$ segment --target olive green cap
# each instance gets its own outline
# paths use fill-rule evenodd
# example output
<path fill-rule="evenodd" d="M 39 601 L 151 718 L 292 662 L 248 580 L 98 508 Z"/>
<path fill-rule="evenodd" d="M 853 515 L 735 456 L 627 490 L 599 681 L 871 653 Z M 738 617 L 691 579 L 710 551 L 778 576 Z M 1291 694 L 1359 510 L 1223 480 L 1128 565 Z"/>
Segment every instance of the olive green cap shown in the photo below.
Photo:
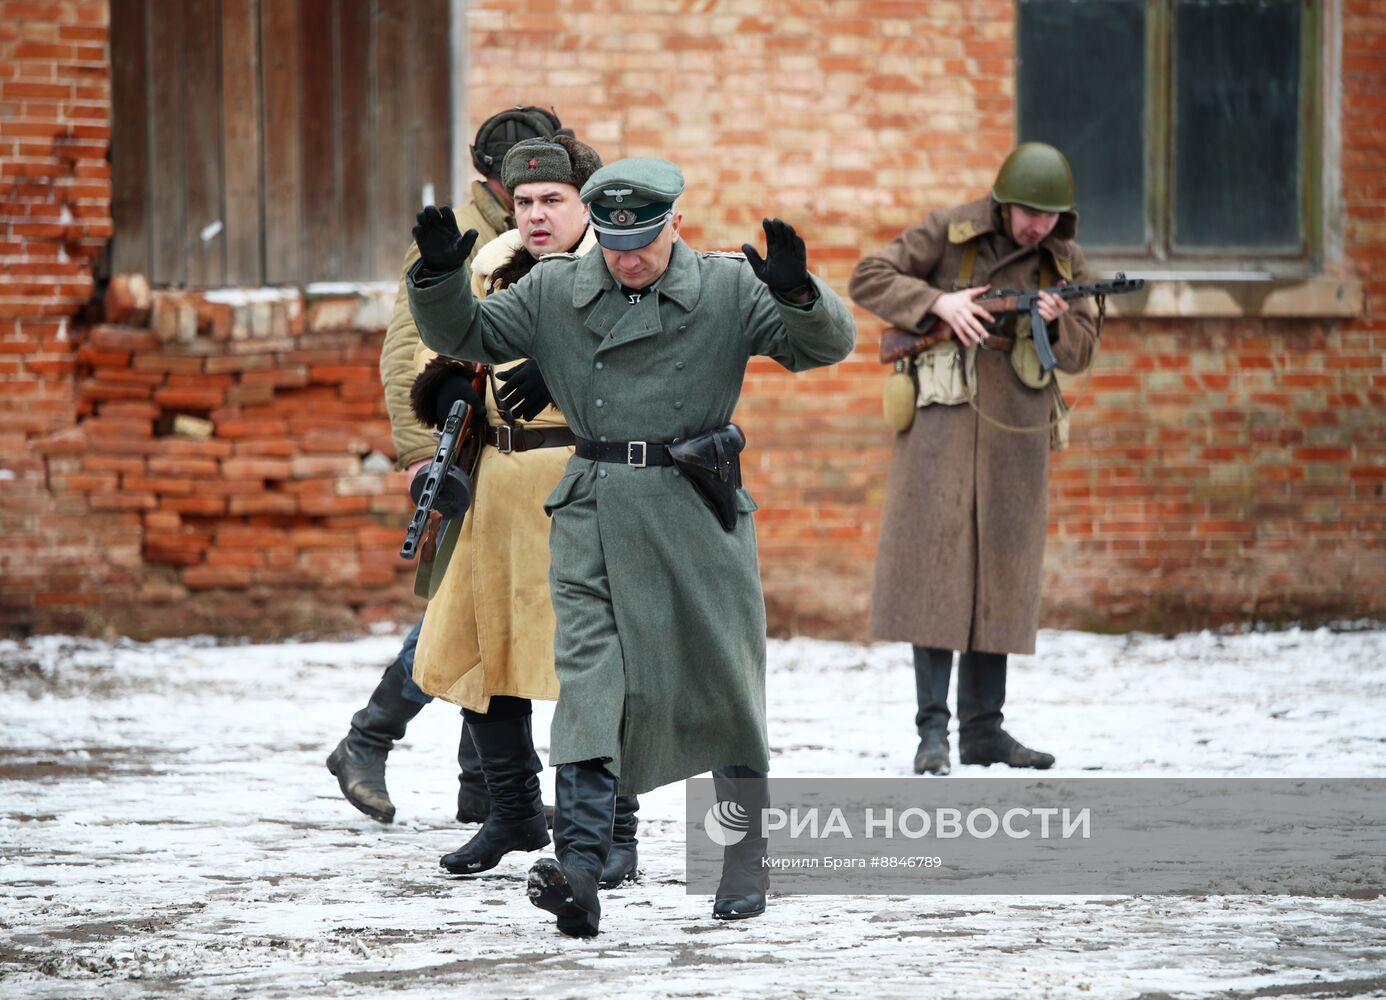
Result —
<path fill-rule="evenodd" d="M 992 196 L 999 204 L 1016 204 L 1041 212 L 1069 212 L 1075 208 L 1074 181 L 1068 161 L 1060 151 L 1051 145 L 1039 142 L 1029 142 L 1017 146 L 1008 156 L 999 170 L 992 189 Z"/>
<path fill-rule="evenodd" d="M 558 182 L 580 188 L 601 165 L 600 156 L 590 147 L 569 136 L 558 135 L 550 139 L 535 138 L 520 141 L 510 148 L 503 161 L 500 175 L 504 188 L 513 195 L 516 187 L 525 183 Z"/>
<path fill-rule="evenodd" d="M 660 158 L 635 157 L 624 159 L 603 167 L 592 175 L 581 189 L 580 198 L 590 206 L 593 229 L 601 246 L 615 250 L 631 250 L 646 246 L 658 236 L 673 213 L 674 204 L 684 189 L 684 178 L 680 169 L 670 161 Z"/>

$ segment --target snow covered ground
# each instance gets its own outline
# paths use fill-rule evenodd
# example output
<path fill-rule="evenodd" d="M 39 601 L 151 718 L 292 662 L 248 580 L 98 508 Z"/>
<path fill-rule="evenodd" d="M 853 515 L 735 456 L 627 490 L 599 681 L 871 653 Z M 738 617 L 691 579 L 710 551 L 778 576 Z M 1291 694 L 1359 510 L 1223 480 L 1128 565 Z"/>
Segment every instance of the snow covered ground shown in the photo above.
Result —
<path fill-rule="evenodd" d="M 400 817 L 392 827 L 374 823 L 344 803 L 322 762 L 396 650 L 397 635 L 343 643 L 217 645 L 209 641 L 105 642 L 58 637 L 0 643 L 0 996 L 9 997 L 801 997 L 1301 997 L 1386 996 L 1386 906 L 1381 899 L 1278 897 L 773 897 L 764 918 L 728 925 L 711 920 L 709 897 L 685 895 L 683 785 L 642 796 L 641 882 L 605 894 L 602 934 L 590 942 L 563 939 L 523 895 L 524 873 L 536 855 L 515 856 L 489 875 L 468 880 L 444 875 L 436 860 L 471 834 L 452 819 L 458 713 L 440 702 L 421 713 L 387 772 Z M 1152 637 L 1044 632 L 1038 657 L 1013 660 L 1009 716 L 1014 734 L 1058 755 L 1057 775 L 1386 777 L 1386 630 L 1365 628 Z M 794 640 L 771 643 L 769 704 L 775 775 L 882 776 L 908 774 L 915 743 L 908 648 Z M 540 706 L 534 731 L 546 743 L 550 706 Z M 999 769 L 955 768 L 954 775 L 999 776 Z"/>

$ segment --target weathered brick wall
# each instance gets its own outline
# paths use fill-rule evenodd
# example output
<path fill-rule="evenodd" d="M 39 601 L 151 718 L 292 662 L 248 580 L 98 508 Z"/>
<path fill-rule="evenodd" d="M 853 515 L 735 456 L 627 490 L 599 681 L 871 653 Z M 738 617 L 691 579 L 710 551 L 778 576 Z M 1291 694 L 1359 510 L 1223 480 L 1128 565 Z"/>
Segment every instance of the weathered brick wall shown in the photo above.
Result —
<path fill-rule="evenodd" d="M 1347 218 L 1344 269 L 1365 281 L 1365 315 L 1356 321 L 1159 319 L 1109 322 L 1097 372 L 1069 386 L 1084 397 L 1074 417 L 1073 447 L 1053 461 L 1045 622 L 1056 626 L 1174 628 L 1236 619 L 1380 615 L 1386 611 L 1386 554 L 1383 550 L 1385 278 L 1373 275 L 1386 228 L 1386 90 L 1380 3 L 1347 2 L 1343 30 L 1343 199 Z M 814 269 L 843 292 L 855 262 L 933 208 L 983 193 L 1014 138 L 1014 3 L 917 3 L 883 0 L 666 5 L 597 1 L 578 8 L 539 0 L 488 0 L 471 4 L 469 106 L 476 119 L 509 102 L 550 103 L 607 157 L 665 154 L 682 165 L 689 183 L 681 205 L 691 245 L 729 249 L 756 235 L 761 216 L 781 215 L 801 227 Z M 755 363 L 738 416 L 751 437 L 747 477 L 762 506 L 757 521 L 771 623 L 778 631 L 859 637 L 863 631 L 891 438 L 879 417 L 878 319 L 858 311 L 860 345 L 853 359 L 828 371 L 792 378 L 767 361 Z"/>
<path fill-rule="evenodd" d="M 108 151 L 110 98 L 106 61 L 105 2 L 32 3 L 0 2 L 0 610 L 0 627 L 27 626 L 37 608 L 55 606 L 62 590 L 75 597 L 83 581 L 126 577 L 138 567 L 138 541 L 119 517 L 85 519 L 86 510 L 63 509 L 48 492 L 46 455 L 36 446 L 76 422 L 74 318 L 92 294 L 91 266 L 111 232 Z"/>
<path fill-rule="evenodd" d="M 28 439 L 37 474 L 4 523 L 4 624 L 10 629 L 109 630 L 138 635 L 204 632 L 268 636 L 305 631 L 340 631 L 413 613 L 409 569 L 397 556 L 405 510 L 403 475 L 391 471 L 393 450 L 376 367 L 392 295 L 338 294 L 306 298 L 296 291 L 210 294 L 149 290 L 122 275 L 107 292 L 104 323 L 73 323 L 76 348 L 73 423 Z"/>
<path fill-rule="evenodd" d="M 371 621 L 416 613 L 408 569 L 396 555 L 407 511 L 402 476 L 389 471 L 392 448 L 375 366 L 392 296 L 254 293 L 219 298 L 148 290 L 138 277 L 118 276 L 98 309 L 92 268 L 110 236 L 108 11 L 104 2 L 21 3 L 0 2 L 0 483 L 0 633 L 59 630 L 110 631 L 138 635 L 202 632 L 261 635 L 358 628 Z"/>
<path fill-rule="evenodd" d="M 105 3 L 0 3 L 0 630 L 109 629 L 138 635 L 187 630 L 256 634 L 345 627 L 417 610 L 395 552 L 406 510 L 399 474 L 374 472 L 390 446 L 374 371 L 386 299 L 353 297 L 232 304 L 120 282 L 97 316 L 87 316 L 93 259 L 110 233 Z M 1345 1 L 1342 150 L 1344 269 L 1363 280 L 1364 314 L 1356 319 L 1150 319 L 1110 322 L 1097 372 L 1069 386 L 1081 394 L 1072 449 L 1054 460 L 1046 621 L 1054 625 L 1178 627 L 1246 617 L 1381 615 L 1386 608 L 1383 518 L 1386 279 L 1372 273 L 1386 254 L 1386 71 L 1379 4 Z M 550 103 L 607 157 L 667 154 L 686 169 L 685 233 L 696 248 L 734 248 L 757 235 L 762 215 L 783 215 L 804 231 L 815 270 L 843 292 L 855 261 L 933 208 L 982 192 L 1013 138 L 1013 3 L 767 2 L 693 4 L 675 13 L 655 1 L 474 0 L 469 6 L 469 107 L 474 120 L 507 103 Z M 763 506 L 757 520 L 772 629 L 858 638 L 862 635 L 891 438 L 879 420 L 878 320 L 859 313 L 860 345 L 852 359 L 827 371 L 792 377 L 765 360 L 754 363 L 738 418 L 751 435 L 746 477 Z"/>

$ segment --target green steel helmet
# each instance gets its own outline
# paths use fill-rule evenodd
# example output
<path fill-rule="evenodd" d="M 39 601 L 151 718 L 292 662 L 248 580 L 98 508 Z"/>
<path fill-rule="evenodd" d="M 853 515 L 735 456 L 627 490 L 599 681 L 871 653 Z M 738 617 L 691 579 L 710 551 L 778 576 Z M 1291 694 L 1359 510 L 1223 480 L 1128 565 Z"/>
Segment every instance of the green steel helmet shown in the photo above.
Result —
<path fill-rule="evenodd" d="M 1041 212 L 1069 212 L 1075 208 L 1074 180 L 1068 161 L 1058 149 L 1045 143 L 1029 142 L 1017 146 L 1008 156 L 999 170 L 992 189 L 992 196 L 998 204 L 1017 204 Z"/>

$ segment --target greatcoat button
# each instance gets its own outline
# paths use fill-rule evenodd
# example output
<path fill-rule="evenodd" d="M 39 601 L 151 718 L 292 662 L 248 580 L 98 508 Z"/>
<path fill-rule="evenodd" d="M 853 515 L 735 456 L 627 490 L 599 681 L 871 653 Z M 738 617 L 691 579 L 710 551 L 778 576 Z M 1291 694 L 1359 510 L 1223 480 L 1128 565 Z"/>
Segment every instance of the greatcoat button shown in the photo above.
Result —
<path fill-rule="evenodd" d="M 606 470 L 602 469 L 604 470 L 599 470 L 598 474 L 600 478 L 606 478 L 608 474 Z"/>
<path fill-rule="evenodd" d="M 595 368 L 598 370 L 602 370 L 604 367 L 604 362 L 598 360 L 595 364 Z"/>
<path fill-rule="evenodd" d="M 683 401 L 675 401 L 674 406 L 675 409 L 681 409 L 683 405 Z"/>
<path fill-rule="evenodd" d="M 604 407 L 604 400 L 600 398 L 595 400 L 595 406 L 599 408 Z"/>
<path fill-rule="evenodd" d="M 682 370 L 685 366 L 685 362 L 680 361 L 675 364 L 676 370 Z"/>

